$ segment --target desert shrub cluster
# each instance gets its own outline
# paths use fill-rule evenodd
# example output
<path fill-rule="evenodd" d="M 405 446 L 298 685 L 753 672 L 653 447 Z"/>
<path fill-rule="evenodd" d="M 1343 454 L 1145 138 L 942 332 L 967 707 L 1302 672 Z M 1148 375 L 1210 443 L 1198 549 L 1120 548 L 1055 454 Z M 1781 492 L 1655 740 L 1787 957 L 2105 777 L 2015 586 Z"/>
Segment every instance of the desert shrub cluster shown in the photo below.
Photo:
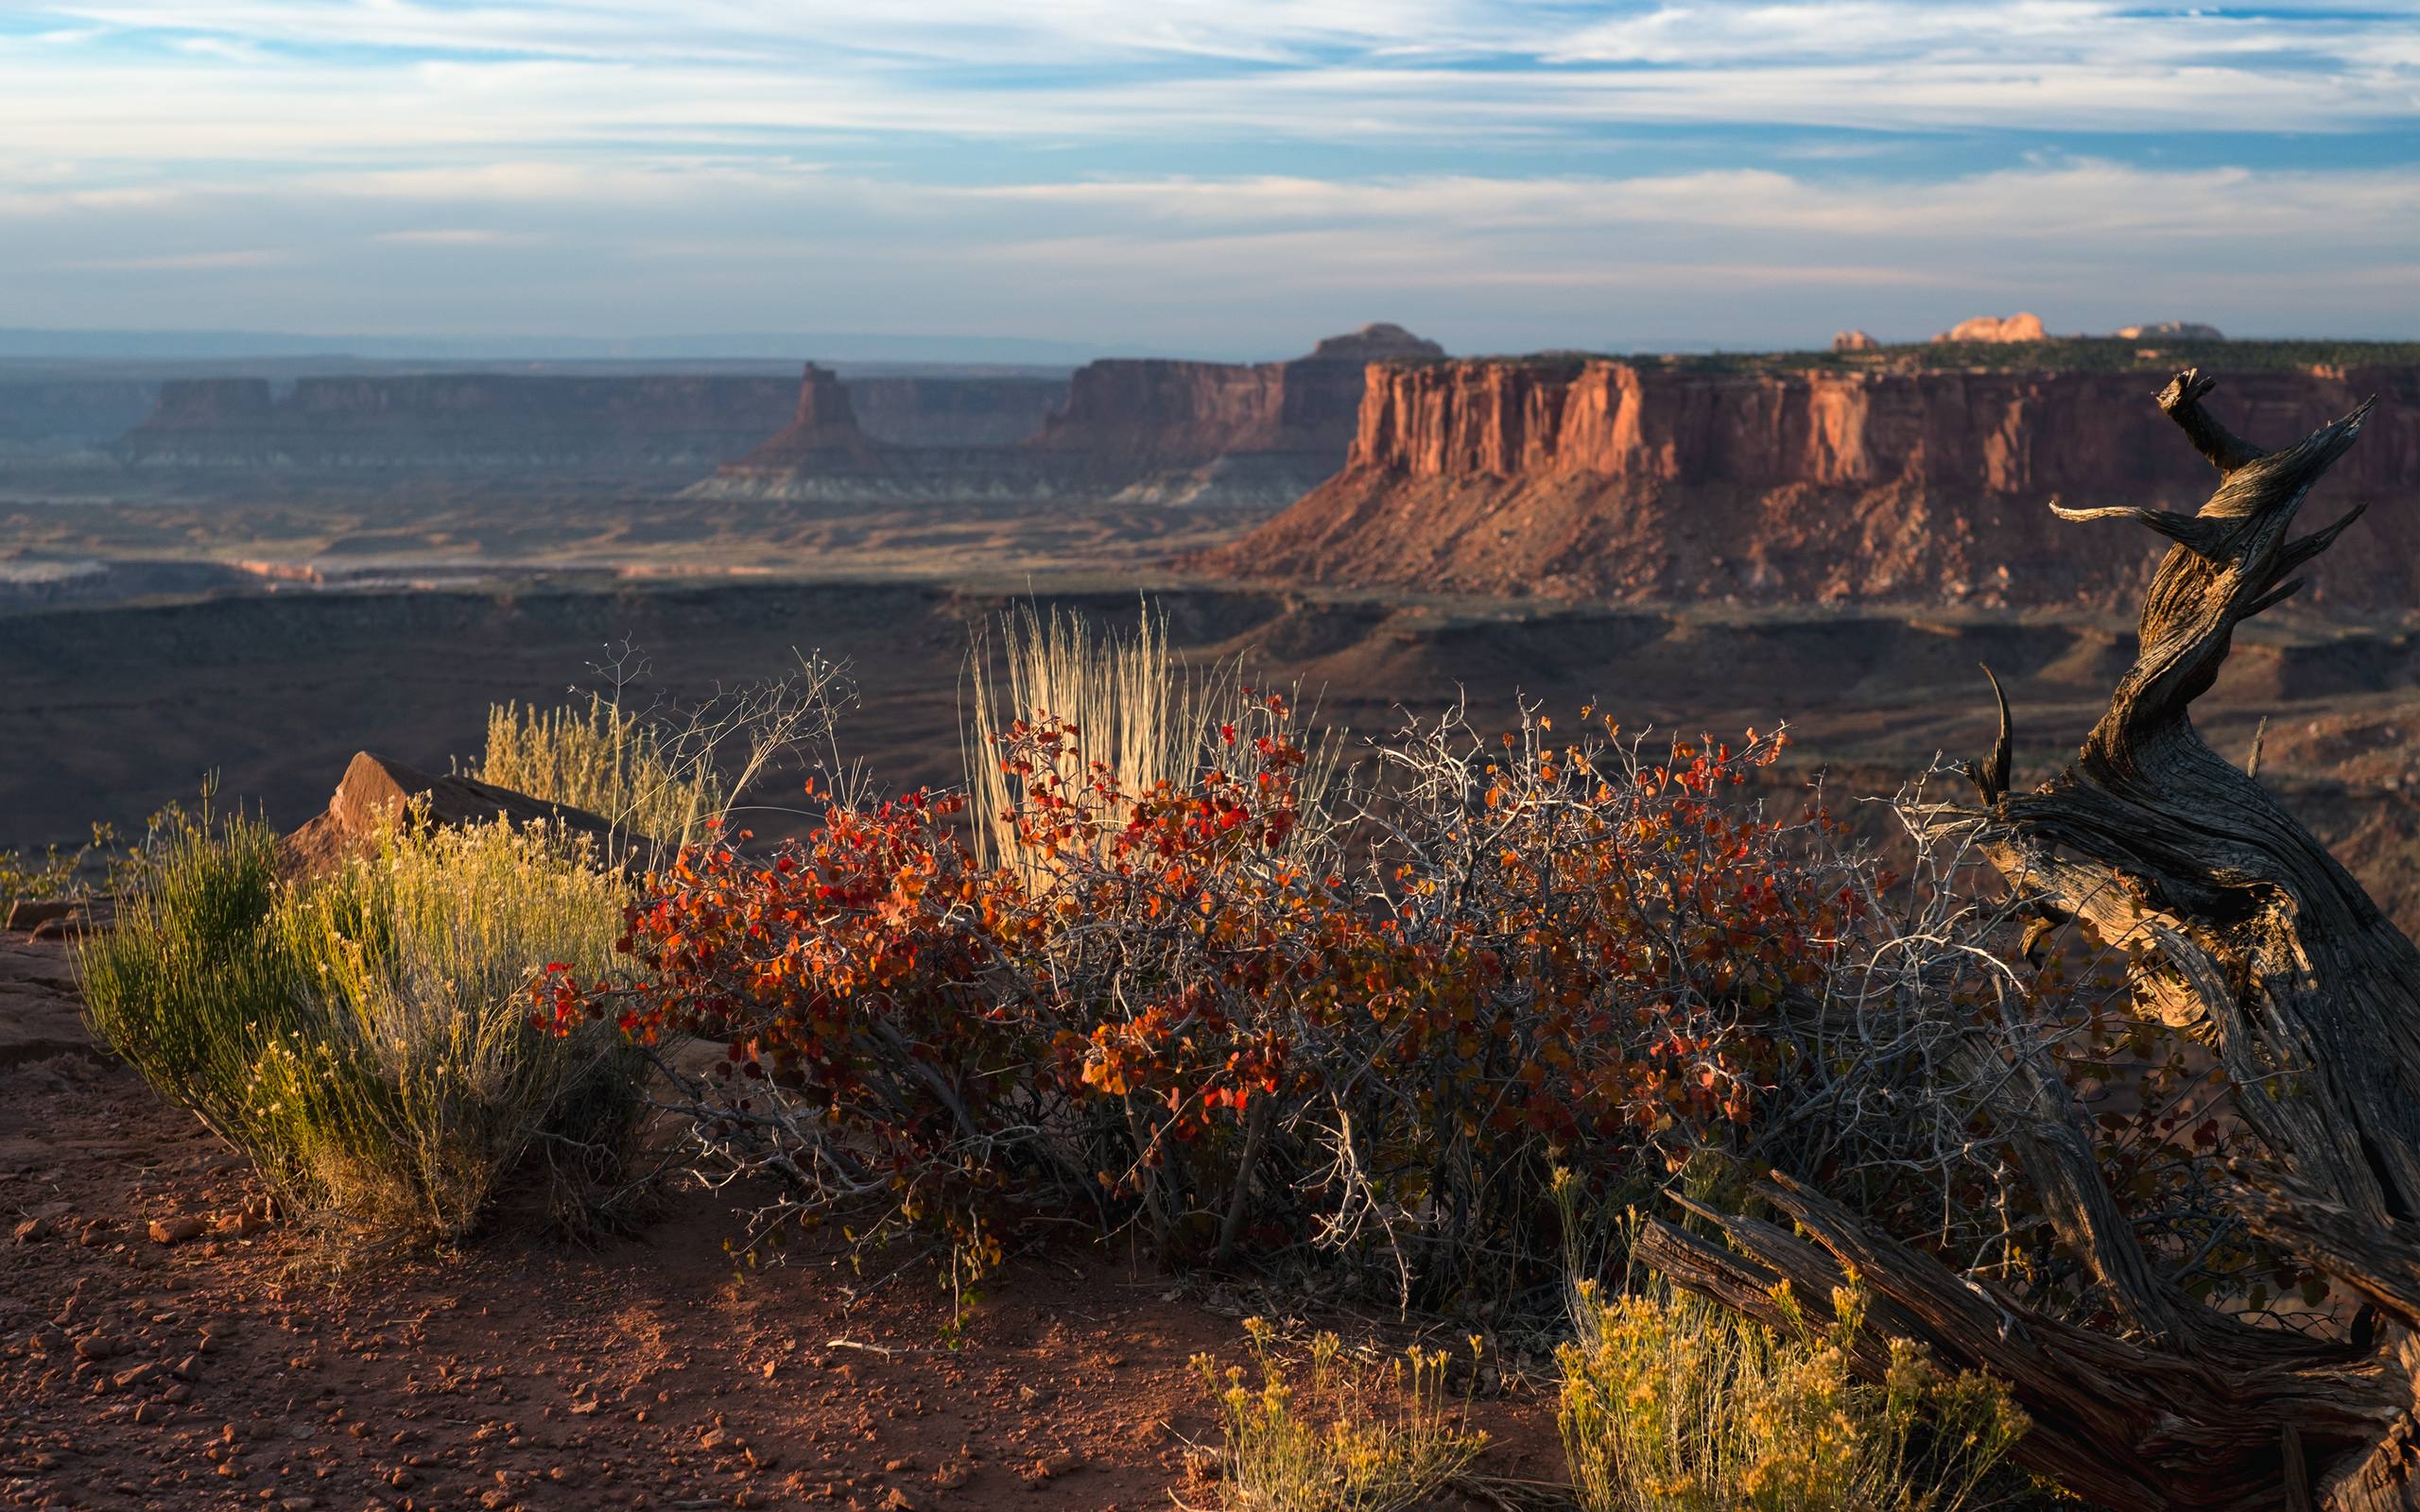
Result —
<path fill-rule="evenodd" d="M 998 781 L 992 859 L 968 841 L 962 794 L 832 802 L 805 838 L 765 850 L 736 833 L 685 851 L 647 879 L 628 919 L 625 971 L 553 973 L 539 1012 L 560 1033 L 604 1022 L 647 1043 L 702 1038 L 725 1047 L 717 1071 L 683 1091 L 709 1171 L 779 1175 L 783 1194 L 752 1217 L 758 1241 L 838 1218 L 862 1239 L 920 1232 L 979 1270 L 1022 1218 L 1040 1212 L 1144 1231 L 1167 1257 L 1286 1264 L 1409 1305 L 1559 1308 L 1564 1222 L 1549 1195 L 1553 1170 L 1576 1171 L 1591 1223 L 1642 1198 L 1707 1151 L 1848 1184 L 1867 1207 L 1920 1213 L 1949 1244 L 1980 1250 L 2008 1222 L 1962 1199 L 1996 1171 L 1948 1064 L 1955 1038 L 2009 988 L 1975 946 L 1989 928 L 1940 876 L 1894 878 L 1801 792 L 1774 804 L 1754 783 L 1781 748 L 1777 735 L 1644 744 L 1599 719 L 1564 735 L 1542 714 L 1493 738 L 1454 713 L 1367 745 L 1351 773 L 1305 792 L 1316 762 L 1289 700 L 1266 694 L 1232 703 L 1179 765 L 1123 770 L 1125 742 L 1035 707 L 991 735 Z"/>
<path fill-rule="evenodd" d="M 84 943 L 78 961 L 92 1026 L 168 1100 L 188 1108 L 251 1162 L 292 1209 L 357 1229 L 459 1238 L 486 1215 L 506 1177 L 535 1160 L 587 1179 L 605 1174 L 627 1148 L 642 1110 L 630 1050 L 608 1031 L 563 1037 L 535 1033 L 527 1022 L 526 987 L 547 962 L 608 966 L 625 901 L 620 883 L 558 836 L 502 824 L 449 830 L 402 823 L 331 878 L 300 887 L 280 881 L 275 835 L 256 819 L 204 814 L 161 827 L 120 878 L 117 927 Z"/>
<path fill-rule="evenodd" d="M 968 788 L 880 796 L 831 756 L 804 834 L 764 841 L 726 816 L 784 744 L 829 736 L 836 683 L 763 696 L 681 736 L 603 702 L 544 715 L 497 710 L 478 775 L 605 814 L 649 844 L 599 859 L 545 832 L 400 824 L 330 879 L 281 883 L 271 833 L 239 816 L 158 826 L 120 879 L 119 925 L 80 955 L 94 1025 L 161 1091 L 247 1153 L 295 1208 L 349 1222 L 458 1239 L 527 1177 L 559 1194 L 620 1190 L 638 1129 L 658 1108 L 680 1114 L 699 1177 L 761 1194 L 740 1220 L 751 1256 L 828 1225 L 867 1251 L 901 1240 L 965 1283 L 1041 1228 L 1139 1235 L 1173 1263 L 1253 1264 L 1297 1286 L 1564 1337 L 1562 1419 L 1574 1482 L 1589 1510 L 1962 1506 L 2023 1426 L 1996 1388 L 1893 1352 L 1880 1385 L 1857 1384 L 1851 1360 L 1895 1347 L 1862 1338 L 1855 1289 L 1834 1298 L 1836 1321 L 1773 1334 L 1645 1284 L 1615 1297 L 1571 1284 L 1619 1258 L 1621 1216 L 1673 1186 L 1724 1208 L 1766 1169 L 1801 1176 L 1952 1263 L 2092 1315 L 2091 1278 L 2052 1243 L 1999 1123 L 2029 1077 L 2106 1088 L 2100 1152 L 2142 1197 L 2146 1237 L 2183 1286 L 2229 1290 L 2256 1309 L 2305 1280 L 2206 1217 L 2205 1191 L 2228 1147 L 2193 1061 L 2060 961 L 2031 965 L 1966 855 L 1911 824 L 1894 868 L 1852 837 L 1823 792 L 1774 782 L 1780 734 L 1646 740 L 1582 708 L 1566 730 L 1534 709 L 1498 734 L 1452 711 L 1341 751 L 1287 696 L 1250 689 L 1237 667 L 1185 681 L 1149 616 L 1136 639 L 1099 644 L 1079 625 L 1026 620 L 1008 632 L 1009 677 L 977 685 Z M 1415 1352 L 1380 1379 L 1313 1349 L 1307 1408 L 1266 1333 L 1253 1334 L 1259 1382 L 1213 1373 L 1234 1506 L 1412 1505 L 1463 1468 L 1478 1444 L 1445 1410 L 1445 1362 Z"/>

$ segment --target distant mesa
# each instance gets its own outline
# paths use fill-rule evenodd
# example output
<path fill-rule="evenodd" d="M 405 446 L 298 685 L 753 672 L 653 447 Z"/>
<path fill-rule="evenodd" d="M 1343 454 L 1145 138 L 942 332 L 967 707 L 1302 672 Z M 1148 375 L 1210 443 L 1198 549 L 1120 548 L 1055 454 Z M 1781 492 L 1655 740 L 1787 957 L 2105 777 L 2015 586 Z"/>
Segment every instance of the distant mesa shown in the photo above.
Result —
<path fill-rule="evenodd" d="M 795 387 L 775 378 L 693 374 L 597 377 L 472 372 L 400 375 L 303 377 L 280 396 L 264 377 L 174 379 L 162 383 L 153 412 L 117 443 L 118 454 L 130 464 L 154 467 L 306 469 L 335 472 L 387 469 L 692 471 L 741 453 L 779 424 L 794 399 Z"/>
<path fill-rule="evenodd" d="M 2214 326 L 2199 322 L 2171 320 L 2122 327 L 2115 333 L 2117 337 L 2130 340 L 2154 338 L 2176 340 L 2218 341 L 2225 339 L 2221 332 Z"/>
<path fill-rule="evenodd" d="M 1835 352 L 1849 352 L 1879 350 L 1880 343 L 1872 335 L 1861 330 L 1849 330 L 1838 333 L 1831 339 L 1830 350 Z"/>
<path fill-rule="evenodd" d="M 2045 325 L 2037 316 L 2028 312 L 2020 312 L 2004 318 L 1986 316 L 1962 320 L 1946 332 L 1932 337 L 1936 343 L 2010 343 L 2046 340 Z"/>
<path fill-rule="evenodd" d="M 1447 354 L 1439 343 L 1419 337 L 1400 325 L 1389 322 L 1374 322 L 1354 332 L 1323 338 L 1318 342 L 1309 356 L 1311 360 L 1367 362 L 1395 360 L 1440 360 Z"/>
<path fill-rule="evenodd" d="M 1336 472 L 1350 449 L 1368 375 L 1391 362 L 1443 359 L 1444 349 L 1396 325 L 1380 323 L 1320 341 L 1309 355 L 1285 363 L 1237 364 L 1159 358 L 1098 360 L 1078 369 L 1066 383 L 1063 402 L 1011 442 L 903 443 L 867 435 L 851 411 L 851 389 L 820 367 L 805 369 L 793 423 L 754 450 L 686 490 L 688 495 L 843 503 L 880 499 L 933 503 L 1054 499 L 1158 505 L 1285 505 Z"/>

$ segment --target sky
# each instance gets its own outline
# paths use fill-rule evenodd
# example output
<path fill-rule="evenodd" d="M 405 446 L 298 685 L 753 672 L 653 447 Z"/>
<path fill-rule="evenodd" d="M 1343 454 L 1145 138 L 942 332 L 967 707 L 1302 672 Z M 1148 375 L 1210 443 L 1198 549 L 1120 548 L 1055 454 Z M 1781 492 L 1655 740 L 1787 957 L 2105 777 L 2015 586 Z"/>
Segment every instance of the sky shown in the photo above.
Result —
<path fill-rule="evenodd" d="M 1392 318 L 1462 352 L 1804 347 L 1847 327 L 1913 340 L 1974 314 L 2034 310 L 2055 333 L 2183 318 L 2244 335 L 2420 337 L 2420 2 L 2183 8 L 2076 0 L 1578 4 L 1556 0 L 888 0 L 851 6 L 753 0 L 0 0 L 0 327 L 671 338 L 798 332 L 1046 338 L 1090 350 L 1285 356 L 1324 333 Z"/>

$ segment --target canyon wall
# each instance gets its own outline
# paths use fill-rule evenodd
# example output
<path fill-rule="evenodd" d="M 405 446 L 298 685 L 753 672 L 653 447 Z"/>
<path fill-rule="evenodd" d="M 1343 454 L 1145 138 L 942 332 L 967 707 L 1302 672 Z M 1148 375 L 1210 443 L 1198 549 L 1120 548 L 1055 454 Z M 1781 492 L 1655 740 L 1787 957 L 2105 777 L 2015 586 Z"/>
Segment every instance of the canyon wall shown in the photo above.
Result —
<path fill-rule="evenodd" d="M 1065 404 L 1070 385 L 1064 377 L 853 376 L 842 380 L 859 426 L 870 439 L 882 444 L 925 446 L 1006 446 L 1035 435 L 1046 417 Z"/>
<path fill-rule="evenodd" d="M 1067 383 L 1063 406 L 1043 412 L 1036 427 L 1004 440 L 1005 423 L 958 444 L 902 444 L 878 430 L 863 382 L 842 384 L 855 416 L 838 412 L 832 375 L 811 366 L 802 387 L 800 417 L 788 430 L 689 490 L 693 495 L 841 501 L 882 496 L 939 502 L 1059 499 L 1175 504 L 1202 503 L 1284 505 L 1318 484 L 1344 463 L 1362 403 L 1364 376 L 1373 359 L 1441 357 L 1443 350 L 1393 326 L 1374 326 L 1323 342 L 1311 356 L 1282 363 L 1231 364 L 1167 359 L 1109 359 L 1085 365 Z"/>
<path fill-rule="evenodd" d="M 0 454 L 16 449 L 33 452 L 69 451 L 106 446 L 141 421 L 153 407 L 158 383 L 127 378 L 60 379 L 0 378 Z"/>
<path fill-rule="evenodd" d="M 778 378 L 688 374 L 601 377 L 460 373 L 301 378 L 281 397 L 261 378 L 172 380 L 162 384 L 157 410 L 120 441 L 119 455 L 136 465 L 193 467 L 527 469 L 694 469 L 737 455 L 782 424 L 795 399 L 795 385 Z"/>
<path fill-rule="evenodd" d="M 2046 502 L 2194 509 L 2210 492 L 2216 477 L 2151 401 L 2161 380 L 2145 372 L 1726 373 L 1590 358 L 1443 362 L 1372 369 L 1345 468 L 1266 525 L 1191 564 L 1231 577 L 1610 602 L 1727 599 L 1747 602 L 1912 601 L 2018 606 L 2126 602 L 2146 578 L 2160 542 L 2137 525 L 2058 522 Z M 2320 488 L 2312 525 L 2360 501 L 2377 505 L 2350 548 L 2321 568 L 2305 599 L 2365 610 L 2420 605 L 2420 368 L 2222 372 L 2212 408 L 2240 433 L 2272 447 L 2290 442 L 2375 393 L 2380 401 L 2362 438 Z"/>

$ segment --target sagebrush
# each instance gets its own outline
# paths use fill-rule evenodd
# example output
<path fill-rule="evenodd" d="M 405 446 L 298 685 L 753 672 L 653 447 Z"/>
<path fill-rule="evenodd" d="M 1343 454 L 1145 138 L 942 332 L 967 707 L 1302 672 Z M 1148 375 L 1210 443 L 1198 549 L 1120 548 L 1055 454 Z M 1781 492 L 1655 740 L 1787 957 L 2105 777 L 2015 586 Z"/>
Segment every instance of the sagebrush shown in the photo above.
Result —
<path fill-rule="evenodd" d="M 1578 1290 L 1577 1338 L 1557 1351 L 1562 1379 L 1558 1420 L 1582 1512 L 1957 1512 L 1969 1506 L 2029 1424 L 2002 1385 L 1971 1372 L 1947 1375 L 1904 1340 L 1865 1339 L 1865 1297 L 1853 1286 L 1835 1293 L 1832 1321 L 1818 1327 L 1783 1289 L 1776 1295 L 1791 1326 L 1778 1333 L 1655 1281 L 1611 1298 L 1584 1281 Z M 1877 1383 L 1860 1382 L 1852 1357 L 1861 1345 L 1887 1353 Z"/>
<path fill-rule="evenodd" d="M 1322 1332 L 1309 1342 L 1306 1370 L 1288 1363 L 1272 1325 L 1255 1316 L 1244 1324 L 1254 1368 L 1220 1367 L 1208 1356 L 1197 1355 L 1192 1363 L 1217 1407 L 1222 1437 L 1216 1466 L 1223 1486 L 1219 1504 L 1229 1512 L 1402 1512 L 1429 1505 L 1485 1450 L 1487 1435 L 1461 1422 L 1468 1393 L 1458 1401 L 1447 1390 L 1447 1354 L 1414 1345 L 1381 1362 L 1348 1357 L 1336 1334 Z M 1470 1365 L 1477 1365 L 1481 1346 L 1474 1337 Z"/>
<path fill-rule="evenodd" d="M 632 1052 L 606 1031 L 565 1037 L 539 1034 L 527 1023 L 527 987 L 549 962 L 607 971 L 621 925 L 622 885 L 555 834 L 501 824 L 454 830 L 403 824 L 328 880 L 291 886 L 278 879 L 276 837 L 255 819 L 204 815 L 162 829 L 121 883 L 117 928 L 81 943 L 77 961 L 94 1030 L 169 1100 L 194 1110 L 299 1211 L 355 1228 L 458 1239 L 487 1215 L 508 1177 L 538 1156 L 594 1178 L 627 1146 L 641 1112 Z"/>

